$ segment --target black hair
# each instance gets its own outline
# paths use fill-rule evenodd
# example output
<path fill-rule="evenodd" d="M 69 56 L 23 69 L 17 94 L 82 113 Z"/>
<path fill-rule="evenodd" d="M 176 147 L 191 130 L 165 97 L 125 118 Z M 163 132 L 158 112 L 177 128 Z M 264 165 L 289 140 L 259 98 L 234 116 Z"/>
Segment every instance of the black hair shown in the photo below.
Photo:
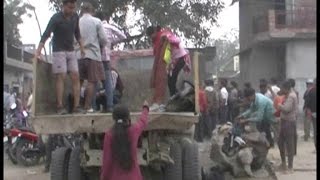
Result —
<path fill-rule="evenodd" d="M 228 83 L 227 79 L 222 78 L 221 77 L 220 82 L 223 87 L 226 87 Z"/>
<path fill-rule="evenodd" d="M 230 83 L 234 88 L 238 88 L 238 84 L 234 81 L 231 81 Z"/>
<path fill-rule="evenodd" d="M 154 32 L 156 32 L 160 31 L 162 27 L 160 26 L 149 26 L 146 30 L 146 35 L 150 37 Z"/>
<path fill-rule="evenodd" d="M 99 11 L 98 13 L 97 11 L 95 16 L 101 20 L 101 21 L 105 20 L 109 21 L 110 17 L 110 15 L 106 12 Z"/>
<path fill-rule="evenodd" d="M 131 125 L 130 114 L 128 107 L 125 105 L 116 105 L 113 111 L 112 115 L 115 122 L 115 123 L 112 130 L 112 141 L 111 145 L 112 153 L 112 157 L 114 158 L 115 162 L 118 162 L 120 167 L 125 170 L 129 171 L 132 168 L 133 164 L 133 158 L 131 155 L 131 143 L 129 139 L 128 131 L 128 127 L 132 126 Z"/>
<path fill-rule="evenodd" d="M 63 0 L 62 3 L 64 5 L 66 5 L 68 3 L 76 3 L 77 0 Z"/>
<path fill-rule="evenodd" d="M 289 81 L 288 82 L 291 84 L 291 88 L 294 88 L 295 86 L 295 80 L 291 78 L 287 80 Z"/>
<path fill-rule="evenodd" d="M 292 87 L 292 82 L 290 80 L 286 80 L 288 81 L 283 82 L 281 88 L 285 90 L 290 90 Z"/>
<path fill-rule="evenodd" d="M 244 87 L 247 88 L 251 88 L 251 83 L 250 82 L 246 82 L 245 84 L 244 82 Z"/>
<path fill-rule="evenodd" d="M 214 86 L 214 80 L 212 79 L 206 79 L 204 82 L 206 86 Z"/>
<path fill-rule="evenodd" d="M 277 84 L 278 82 L 278 80 L 274 77 L 270 79 L 270 82 L 273 84 Z"/>
<path fill-rule="evenodd" d="M 245 97 L 249 97 L 255 95 L 255 90 L 254 89 L 250 87 L 251 88 L 245 88 L 243 92 L 243 96 Z"/>
<path fill-rule="evenodd" d="M 84 2 L 82 6 L 81 5 L 81 9 L 82 13 L 90 13 L 94 12 L 94 8 L 91 3 L 87 2 Z"/>

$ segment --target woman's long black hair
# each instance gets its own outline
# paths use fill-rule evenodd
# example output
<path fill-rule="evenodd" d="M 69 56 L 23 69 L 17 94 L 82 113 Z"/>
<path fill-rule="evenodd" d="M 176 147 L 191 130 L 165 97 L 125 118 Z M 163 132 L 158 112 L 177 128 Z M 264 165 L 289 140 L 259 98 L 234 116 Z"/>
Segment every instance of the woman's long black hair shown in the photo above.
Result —
<path fill-rule="evenodd" d="M 111 145 L 112 153 L 113 160 L 114 160 L 119 163 L 120 167 L 125 170 L 130 170 L 132 167 L 133 163 L 133 159 L 131 155 L 131 143 L 128 134 L 128 128 L 131 125 L 130 114 L 128 107 L 124 105 L 118 105 L 114 108 L 113 113 L 113 118 L 115 121 L 115 123 L 112 130 L 112 141 Z"/>

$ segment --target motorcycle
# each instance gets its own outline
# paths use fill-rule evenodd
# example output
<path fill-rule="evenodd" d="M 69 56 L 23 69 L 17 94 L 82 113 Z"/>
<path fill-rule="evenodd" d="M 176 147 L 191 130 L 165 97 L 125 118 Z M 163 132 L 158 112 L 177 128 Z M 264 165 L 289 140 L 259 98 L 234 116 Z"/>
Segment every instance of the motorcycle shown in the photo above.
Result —
<path fill-rule="evenodd" d="M 9 157 L 13 164 L 17 164 L 18 163 L 27 166 L 31 166 L 39 163 L 41 157 L 45 156 L 45 147 L 41 139 L 35 132 L 33 132 L 31 128 L 24 126 L 20 123 L 18 123 L 15 117 L 16 114 L 14 110 L 15 110 L 16 106 L 12 105 L 10 113 L 6 114 L 6 119 L 4 123 L 4 144 L 6 148 L 6 151 Z M 28 118 L 28 114 L 25 110 L 21 112 L 25 121 L 25 125 L 28 125 L 26 119 Z"/>

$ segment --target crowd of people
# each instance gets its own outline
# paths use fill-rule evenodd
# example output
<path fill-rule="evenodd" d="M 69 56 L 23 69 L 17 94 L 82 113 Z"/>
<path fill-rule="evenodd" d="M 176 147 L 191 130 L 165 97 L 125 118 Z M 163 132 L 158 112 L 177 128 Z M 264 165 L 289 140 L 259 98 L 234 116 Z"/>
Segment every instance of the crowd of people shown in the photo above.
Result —
<path fill-rule="evenodd" d="M 200 120 L 196 129 L 196 140 L 201 142 L 205 139 L 210 139 L 213 131 L 217 125 L 221 125 L 227 122 L 244 124 L 254 122 L 259 132 L 264 132 L 271 148 L 277 143 L 280 153 L 282 163 L 280 169 L 291 172 L 293 171 L 293 158 L 297 153 L 297 126 L 299 107 L 299 95 L 295 88 L 295 80 L 291 78 L 280 83 L 275 78 L 271 78 L 269 82 L 265 79 L 261 78 L 258 91 L 251 87 L 250 83 L 245 83 L 242 90 L 238 88 L 238 84 L 232 80 L 229 87 L 226 79 L 218 79 L 218 86 L 214 86 L 214 79 L 209 79 L 204 81 L 204 85 L 199 93 L 200 113 L 201 111 Z M 305 114 L 305 124 L 309 123 L 313 123 L 314 141 L 316 146 L 316 79 L 306 81 L 307 89 L 304 95 L 304 103 L 303 110 Z M 306 128 L 305 140 L 310 137 L 310 124 Z M 288 158 L 288 164 L 286 164 L 286 155 Z"/>
<path fill-rule="evenodd" d="M 71 109 L 73 113 L 88 113 L 100 109 L 100 105 L 103 105 L 103 112 L 113 112 L 113 118 L 115 122 L 113 128 L 105 133 L 101 179 L 142 179 L 136 158 L 138 138 L 147 123 L 149 109 L 148 103 L 144 103 L 142 115 L 139 122 L 131 126 L 130 113 L 127 107 L 121 105 L 114 108 L 114 104 L 118 103 L 122 95 L 123 87 L 119 73 L 110 65 L 110 55 L 112 46 L 126 39 L 126 35 L 118 29 L 109 23 L 110 15 L 102 13 L 95 15 L 93 6 L 87 2 L 82 5 L 80 18 L 75 12 L 76 0 L 63 0 L 62 11 L 55 14 L 51 18 L 38 46 L 35 57 L 39 57 L 46 41 L 53 32 L 52 47 L 53 55 L 52 70 L 56 78 L 57 113 L 61 115 L 68 113 L 63 103 L 64 81 L 67 74 L 71 76 L 73 92 L 73 105 Z M 293 79 L 286 80 L 279 87 L 275 77 L 269 81 L 261 78 L 259 91 L 254 90 L 249 83 L 244 83 L 244 89 L 240 90 L 238 85 L 234 80 L 228 85 L 227 79 L 221 78 L 217 83 L 212 79 L 205 80 L 204 84 L 199 93 L 200 114 L 200 121 L 197 126 L 196 140 L 201 141 L 205 138 L 210 138 L 212 132 L 217 125 L 229 122 L 244 124 L 250 122 L 256 123 L 259 131 L 265 133 L 271 148 L 277 140 L 282 162 L 281 168 L 292 171 L 293 165 L 293 157 L 296 153 L 297 139 L 296 127 L 299 95 L 294 88 L 295 84 Z M 152 39 L 155 59 L 151 77 L 151 87 L 155 89 L 151 102 L 150 111 L 157 111 L 164 103 L 165 91 L 168 84 L 171 99 L 181 95 L 185 89 L 179 88 L 179 84 L 185 87 L 189 87 L 186 79 L 191 70 L 191 63 L 188 50 L 182 47 L 180 39 L 168 29 L 157 26 L 152 26 L 147 28 L 146 34 Z M 316 87 L 315 82 L 308 81 L 308 89 L 304 96 L 305 103 L 304 110 L 307 119 L 313 122 L 315 135 L 316 133 L 316 110 L 315 105 Z M 74 39 L 79 43 L 79 49 L 74 49 Z M 49 162 L 46 162 L 46 170 L 49 171 Z M 272 131 L 278 132 L 272 137 Z M 288 167 L 286 163 L 286 156 L 288 156 Z M 181 79 L 178 74 L 183 74 Z M 280 127 L 276 127 L 277 121 Z M 310 136 L 306 133 L 306 138 Z"/>

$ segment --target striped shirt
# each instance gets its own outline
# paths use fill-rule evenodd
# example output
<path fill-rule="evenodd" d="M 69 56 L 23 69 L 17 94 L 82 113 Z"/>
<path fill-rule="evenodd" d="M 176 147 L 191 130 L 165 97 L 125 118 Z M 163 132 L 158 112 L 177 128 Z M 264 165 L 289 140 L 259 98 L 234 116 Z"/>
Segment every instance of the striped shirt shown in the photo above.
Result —
<path fill-rule="evenodd" d="M 117 28 L 111 25 L 106 21 L 102 21 L 103 28 L 106 35 L 106 39 L 107 43 L 102 51 L 102 61 L 110 61 L 111 49 L 112 44 L 118 43 L 119 42 L 127 38 L 125 34 L 123 33 Z"/>
<path fill-rule="evenodd" d="M 112 90 L 114 91 L 116 87 L 118 76 L 119 76 L 117 72 L 113 70 L 111 70 L 111 74 L 112 86 Z"/>

